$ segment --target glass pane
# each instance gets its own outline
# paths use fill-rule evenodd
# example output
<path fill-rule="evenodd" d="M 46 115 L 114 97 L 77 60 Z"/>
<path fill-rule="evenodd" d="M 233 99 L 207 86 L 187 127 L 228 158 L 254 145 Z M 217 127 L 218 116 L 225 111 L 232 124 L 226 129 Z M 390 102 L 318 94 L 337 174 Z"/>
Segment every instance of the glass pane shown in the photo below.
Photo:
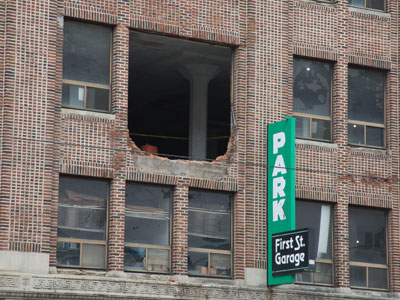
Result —
<path fill-rule="evenodd" d="M 303 117 L 295 116 L 296 120 L 296 137 L 305 138 L 310 138 L 310 119 L 308 118 Z"/>
<path fill-rule="evenodd" d="M 191 189 L 189 192 L 189 207 L 193 208 L 197 208 L 206 209 L 209 211 L 223 211 L 230 212 L 231 208 L 231 194 L 222 192 L 214 192 L 202 190 Z"/>
<path fill-rule="evenodd" d="M 384 147 L 384 129 L 382 128 L 373 127 L 367 126 L 366 129 L 366 144 L 368 145 L 380 147 Z"/>
<path fill-rule="evenodd" d="M 300 229 L 305 228 L 309 228 L 309 259 L 314 260 L 317 258 L 330 259 L 332 258 L 331 233 L 332 228 L 331 205 L 322 204 L 317 202 L 305 201 L 296 200 L 296 228 Z"/>
<path fill-rule="evenodd" d="M 325 140 L 331 140 L 331 122 L 327 120 L 313 119 L 312 120 L 312 138 L 316 139 Z"/>
<path fill-rule="evenodd" d="M 145 262 L 146 250 L 145 248 L 131 247 L 124 247 L 124 260 L 125 270 L 145 270 Z"/>
<path fill-rule="evenodd" d="M 57 265 L 78 266 L 80 265 L 80 244 L 78 243 L 61 242 L 57 242 Z"/>
<path fill-rule="evenodd" d="M 188 254 L 188 274 L 191 275 L 208 275 L 208 253 L 204 253 L 194 252 L 189 251 Z"/>
<path fill-rule="evenodd" d="M 366 267 L 354 266 L 350 266 L 350 284 L 351 286 L 360 287 L 366 287 Z"/>
<path fill-rule="evenodd" d="M 80 108 L 84 108 L 84 104 L 85 90 L 84 86 L 75 85 L 64 83 L 63 82 L 62 89 L 62 105 L 68 107 Z"/>
<path fill-rule="evenodd" d="M 293 110 L 296 112 L 307 113 L 325 116 L 330 116 L 330 104 L 331 82 L 331 64 L 318 61 L 296 58 L 294 60 L 294 67 L 293 98 Z"/>
<path fill-rule="evenodd" d="M 103 84 L 109 84 L 110 60 L 111 28 L 107 27 L 71 21 L 66 20 L 64 24 L 63 60 L 63 78 L 72 80 Z"/>
<path fill-rule="evenodd" d="M 387 269 L 375 268 L 368 267 L 368 287 L 373 288 L 386 289 L 388 288 L 387 281 Z"/>
<path fill-rule="evenodd" d="M 87 89 L 86 108 L 91 109 L 93 109 L 105 111 L 109 111 L 110 107 L 109 106 L 109 89 L 104 89 L 91 87 L 87 87 Z"/>
<path fill-rule="evenodd" d="M 385 73 L 381 71 L 371 70 L 372 69 L 349 68 L 348 73 L 348 98 L 349 104 L 348 106 L 349 120 L 354 120 L 384 124 L 384 83 Z"/>
<path fill-rule="evenodd" d="M 302 282 L 311 283 L 312 281 L 312 272 L 311 272 L 305 271 L 307 272 L 302 272 L 294 274 L 297 276 L 295 276 L 296 282 Z"/>
<path fill-rule="evenodd" d="M 325 284 L 331 284 L 333 283 L 332 272 L 332 264 L 324 263 L 318 263 L 317 262 L 316 267 L 314 274 L 314 283 Z"/>
<path fill-rule="evenodd" d="M 126 188 L 126 208 L 128 209 L 145 211 L 156 212 L 170 212 L 170 207 L 172 195 L 172 191 L 170 187 L 163 186 L 159 186 L 147 184 L 131 183 L 127 183 Z"/>
<path fill-rule="evenodd" d="M 364 144 L 364 125 L 350 124 L 348 126 L 348 142 L 352 144 Z"/>
<path fill-rule="evenodd" d="M 104 180 L 90 179 L 82 177 L 64 176 L 60 176 L 59 195 L 59 203 L 77 206 L 100 207 L 106 207 L 106 201 L 108 194 L 108 182 Z"/>
<path fill-rule="evenodd" d="M 355 6 L 365 7 L 364 6 L 364 0 L 349 0 L 349 4 Z"/>
<path fill-rule="evenodd" d="M 380 10 L 385 10 L 385 0 L 366 0 L 366 6 L 369 8 Z"/>
<path fill-rule="evenodd" d="M 162 245 L 169 246 L 169 219 L 167 215 L 164 220 L 160 219 L 146 218 L 145 216 L 141 216 L 137 214 L 131 214 L 126 216 L 125 223 L 125 242 L 158 245 Z M 136 215 L 137 217 L 131 216 Z"/>
<path fill-rule="evenodd" d="M 147 269 L 148 271 L 159 272 L 168 272 L 170 271 L 169 266 L 169 251 L 167 250 L 153 249 L 148 249 Z"/>
<path fill-rule="evenodd" d="M 213 276 L 223 276 L 230 277 L 231 275 L 231 257 L 230 255 L 216 254 L 211 254 L 210 257 L 210 275 Z"/>
<path fill-rule="evenodd" d="M 83 244 L 82 245 L 82 266 L 87 267 L 101 268 L 105 268 L 105 252 L 106 250 L 105 245 Z"/>
<path fill-rule="evenodd" d="M 220 250 L 229 250 L 231 249 L 231 245 L 230 240 L 226 239 L 220 239 L 204 237 L 196 235 L 190 234 L 189 232 L 188 242 L 190 246 L 190 247 L 197 248 L 209 249 Z"/>
<path fill-rule="evenodd" d="M 376 209 L 359 207 L 349 207 L 349 237 L 350 257 L 350 261 L 381 264 L 386 264 L 386 216 L 385 211 Z"/>
<path fill-rule="evenodd" d="M 189 210 L 189 233 L 203 236 L 213 238 L 225 239 L 229 239 L 230 235 L 230 214 L 222 212 L 209 212 Z"/>

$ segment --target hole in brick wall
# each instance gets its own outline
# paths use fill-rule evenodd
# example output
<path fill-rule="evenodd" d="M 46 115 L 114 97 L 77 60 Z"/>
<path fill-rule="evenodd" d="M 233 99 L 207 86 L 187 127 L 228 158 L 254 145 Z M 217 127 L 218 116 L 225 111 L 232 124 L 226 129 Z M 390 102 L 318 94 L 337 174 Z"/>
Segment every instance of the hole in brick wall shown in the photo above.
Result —
<path fill-rule="evenodd" d="M 129 89 L 129 110 L 128 120 L 130 135 L 133 140 L 138 146 L 149 151 L 153 151 L 171 158 L 187 158 L 196 160 L 213 159 L 225 153 L 230 133 L 230 102 L 231 48 L 174 38 L 131 31 L 130 38 Z M 157 147 L 143 148 L 146 144 Z"/>

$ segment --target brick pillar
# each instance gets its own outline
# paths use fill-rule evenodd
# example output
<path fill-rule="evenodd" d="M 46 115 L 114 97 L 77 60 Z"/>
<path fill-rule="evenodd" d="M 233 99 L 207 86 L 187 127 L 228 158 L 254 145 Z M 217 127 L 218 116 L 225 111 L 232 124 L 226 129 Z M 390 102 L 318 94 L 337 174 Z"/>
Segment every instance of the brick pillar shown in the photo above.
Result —
<path fill-rule="evenodd" d="M 175 188 L 173 193 L 172 224 L 172 256 L 172 273 L 176 275 L 187 275 L 187 261 L 188 239 L 188 180 L 180 178 Z"/>
<path fill-rule="evenodd" d="M 29 272 L 47 272 L 49 259 L 51 216 L 51 203 L 53 195 L 53 173 L 55 110 L 57 99 L 55 91 L 57 86 L 56 77 L 57 6 L 57 1 L 43 0 L 31 2 L 16 0 L 3 2 L 3 17 L 7 25 L 4 32 L 5 58 L 4 63 L 1 67 L 4 75 L 4 89 L 2 113 L 2 141 L 0 207 L 0 254 L 5 264 L 13 260 L 13 255 L 18 255 L 22 257 L 15 266 L 11 266 L 11 270 L 19 270 L 17 265 L 25 260 L 28 264 L 34 256 L 41 260 L 41 265 L 30 265 L 31 270 L 23 270 Z"/>
<path fill-rule="evenodd" d="M 108 266 L 109 270 L 123 271 L 124 263 L 124 239 L 125 217 L 125 200 L 127 139 L 129 138 L 127 123 L 128 110 L 128 83 L 129 61 L 129 29 L 127 24 L 118 24 L 113 33 L 112 82 L 112 110 L 115 117 L 115 125 L 112 139 L 113 141 L 112 147 L 116 149 L 114 153 L 113 163 L 114 165 L 114 174 L 111 185 L 109 209 L 108 257 Z"/>
<path fill-rule="evenodd" d="M 348 117 L 348 96 L 347 89 L 348 83 L 347 44 L 347 25 L 348 15 L 347 0 L 340 0 L 337 6 L 337 30 L 338 58 L 337 62 L 334 66 L 333 83 L 333 109 L 332 114 L 333 142 L 338 145 L 337 162 L 337 171 L 339 175 L 336 176 L 337 188 L 337 204 L 334 211 L 334 251 L 333 255 L 335 274 L 335 285 L 338 287 L 349 287 L 349 245 L 348 238 L 349 234 L 348 229 L 348 184 L 352 179 L 346 175 L 348 172 L 348 135 L 347 131 Z"/>

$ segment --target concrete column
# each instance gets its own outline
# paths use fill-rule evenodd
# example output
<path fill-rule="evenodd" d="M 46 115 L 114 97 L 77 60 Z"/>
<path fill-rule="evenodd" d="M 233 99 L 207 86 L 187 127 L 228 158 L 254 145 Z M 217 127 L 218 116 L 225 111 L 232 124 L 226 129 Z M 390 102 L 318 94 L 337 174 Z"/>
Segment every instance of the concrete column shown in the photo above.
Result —
<path fill-rule="evenodd" d="M 190 104 L 189 137 L 189 157 L 200 160 L 205 159 L 207 155 L 207 113 L 208 89 L 209 81 L 214 77 L 215 77 L 218 71 L 218 67 L 213 65 L 205 64 L 186 64 L 181 72 L 190 82 Z"/>

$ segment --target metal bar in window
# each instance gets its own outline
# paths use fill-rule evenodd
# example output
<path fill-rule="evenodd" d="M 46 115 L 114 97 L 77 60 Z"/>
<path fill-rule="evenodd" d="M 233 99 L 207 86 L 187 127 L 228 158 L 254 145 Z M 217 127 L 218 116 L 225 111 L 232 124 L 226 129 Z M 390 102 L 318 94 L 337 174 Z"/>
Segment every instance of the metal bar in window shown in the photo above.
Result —
<path fill-rule="evenodd" d="M 331 118 L 332 117 L 326 116 L 311 114 L 302 113 L 294 112 L 293 115 L 295 116 L 306 117 L 315 119 L 328 120 L 329 120 L 330 122 Z"/>
<path fill-rule="evenodd" d="M 159 249 L 166 250 L 170 250 L 170 246 L 165 246 L 159 245 L 161 246 L 155 245 L 143 244 L 133 243 L 129 243 L 125 242 L 125 246 L 132 247 L 144 248 Z"/>
<path fill-rule="evenodd" d="M 79 85 L 87 87 L 101 88 L 104 89 L 110 89 L 110 85 L 99 84 L 87 82 L 81 81 L 71 80 L 67 79 L 63 79 L 63 83 L 71 84 L 75 85 Z"/>
<path fill-rule="evenodd" d="M 82 243 L 91 244 L 106 245 L 106 241 L 104 240 L 91 240 L 85 239 L 67 238 L 58 238 L 57 241 L 62 242 Z"/>
<path fill-rule="evenodd" d="M 198 248 L 189 248 L 188 252 L 189 251 L 196 252 L 208 253 L 223 254 L 231 255 L 231 251 L 227 250 L 208 249 Z"/>
<path fill-rule="evenodd" d="M 368 126 L 373 127 L 385 128 L 385 124 L 377 123 L 367 122 L 351 120 L 348 120 L 348 123 L 359 125 L 364 125 Z"/>
<path fill-rule="evenodd" d="M 350 263 L 349 264 L 354 266 L 371 267 L 375 268 L 388 269 L 388 266 L 386 265 L 378 264 L 368 263 L 358 262 L 350 261 Z"/>

